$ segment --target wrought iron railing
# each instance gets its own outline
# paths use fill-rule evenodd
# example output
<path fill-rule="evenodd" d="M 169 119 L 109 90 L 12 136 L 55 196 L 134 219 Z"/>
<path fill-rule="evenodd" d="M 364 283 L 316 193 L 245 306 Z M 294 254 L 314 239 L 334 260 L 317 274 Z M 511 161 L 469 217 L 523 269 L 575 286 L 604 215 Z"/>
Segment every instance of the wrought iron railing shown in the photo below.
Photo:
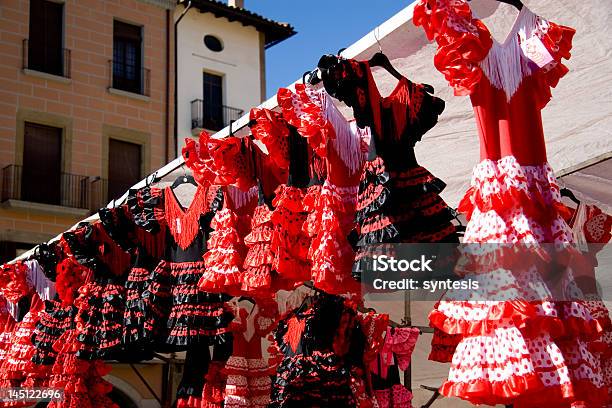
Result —
<path fill-rule="evenodd" d="M 234 121 L 241 117 L 244 111 L 241 109 L 223 105 L 212 105 L 205 103 L 205 101 L 201 99 L 198 99 L 191 101 L 191 126 L 193 130 L 198 128 L 216 131 L 228 126 L 231 121 Z"/>
<path fill-rule="evenodd" d="M 17 165 L 8 165 L 2 169 L 1 174 L 2 185 L 1 198 L 3 202 L 10 199 L 68 207 L 94 210 L 105 204 L 104 199 L 105 190 L 96 185 L 97 180 L 87 176 L 66 173 L 50 174 L 41 174 L 36 168 L 32 169 Z"/>
<path fill-rule="evenodd" d="M 131 64 L 116 60 L 109 60 L 109 88 L 112 88 L 146 96 L 150 96 L 150 69 L 145 68 Z"/>
<path fill-rule="evenodd" d="M 51 47 L 39 42 L 33 42 L 28 39 L 23 39 L 22 55 L 22 68 L 42 72 L 67 78 L 71 78 L 71 50 L 64 48 L 57 48 Z"/>

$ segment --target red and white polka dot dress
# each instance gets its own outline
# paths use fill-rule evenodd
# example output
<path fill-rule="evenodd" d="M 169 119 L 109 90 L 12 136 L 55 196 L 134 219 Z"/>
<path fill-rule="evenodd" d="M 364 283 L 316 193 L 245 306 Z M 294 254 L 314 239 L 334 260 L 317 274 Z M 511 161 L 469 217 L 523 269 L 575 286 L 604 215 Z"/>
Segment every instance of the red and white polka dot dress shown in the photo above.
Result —
<path fill-rule="evenodd" d="M 458 207 L 469 219 L 464 238 L 463 257 L 456 271 L 468 278 L 478 277 L 481 284 L 480 290 L 469 293 L 448 292 L 430 316 L 430 324 L 446 333 L 463 336 L 453 357 L 448 379 L 441 387 L 441 394 L 462 398 L 476 404 L 512 404 L 516 407 L 568 406 L 578 404 L 591 407 L 601 407 L 607 396 L 604 388 L 599 364 L 588 349 L 588 342 L 602 330 L 582 300 L 571 269 L 563 268 L 565 273 L 556 275 L 555 264 L 569 265 L 569 260 L 578 253 L 573 245 L 573 234 L 565 219 L 568 209 L 563 205 L 553 170 L 547 162 L 541 112 L 551 98 L 551 90 L 568 71 L 561 61 L 569 58 L 574 30 L 545 20 L 523 6 L 505 42 L 497 42 L 482 21 L 472 16 L 468 0 L 419 0 L 415 8 L 413 23 L 424 28 L 429 39 L 439 44 L 435 63 L 458 95 L 469 95 L 473 104 L 479 132 L 481 161 L 474 169 L 471 186 Z"/>

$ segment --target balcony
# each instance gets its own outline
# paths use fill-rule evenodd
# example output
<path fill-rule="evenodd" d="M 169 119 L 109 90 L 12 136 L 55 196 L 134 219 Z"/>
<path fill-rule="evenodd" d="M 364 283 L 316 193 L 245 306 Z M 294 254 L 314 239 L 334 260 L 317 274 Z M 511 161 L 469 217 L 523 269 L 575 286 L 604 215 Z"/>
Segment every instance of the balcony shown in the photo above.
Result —
<path fill-rule="evenodd" d="M 229 125 L 229 123 L 236 120 L 242 116 L 244 111 L 241 109 L 223 105 L 212 106 L 201 99 L 198 99 L 191 101 L 191 125 L 192 129 L 206 129 L 212 131 L 218 131 Z"/>
<path fill-rule="evenodd" d="M 138 95 L 145 97 L 150 97 L 150 78 L 151 74 L 149 69 L 140 67 L 140 64 L 137 65 L 125 63 L 124 61 L 113 60 L 109 60 L 109 91 L 118 91 Z"/>
<path fill-rule="evenodd" d="M 84 213 L 97 210 L 100 206 L 105 205 L 106 191 L 105 183 L 101 179 L 66 173 L 61 173 L 55 176 L 47 174 L 37 174 L 36 169 L 25 169 L 18 165 L 8 165 L 1 170 L 1 202 L 17 207 L 28 207 L 24 205 L 14 205 L 18 203 L 33 203 L 45 206 L 63 207 L 72 209 L 85 210 Z M 42 209 L 57 212 L 53 207 L 41 207 Z"/>
<path fill-rule="evenodd" d="M 29 39 L 23 39 L 22 62 L 22 68 L 26 71 L 32 71 L 46 74 L 53 76 L 67 78 L 71 78 L 71 53 L 70 49 L 49 47 L 45 45 L 29 41 Z"/>

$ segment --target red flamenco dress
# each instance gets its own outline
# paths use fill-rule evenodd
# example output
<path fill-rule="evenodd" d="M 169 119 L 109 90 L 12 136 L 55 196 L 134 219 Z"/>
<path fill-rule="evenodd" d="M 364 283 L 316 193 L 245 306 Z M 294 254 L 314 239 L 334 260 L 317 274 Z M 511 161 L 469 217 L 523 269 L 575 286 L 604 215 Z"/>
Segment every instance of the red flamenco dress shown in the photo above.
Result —
<path fill-rule="evenodd" d="M 272 269 L 275 255 L 272 249 L 272 240 L 274 229 L 272 222 L 272 201 L 276 188 L 287 180 L 287 174 L 289 167 L 289 149 L 288 140 L 289 130 L 279 113 L 264 109 L 253 108 L 250 113 L 252 123 L 250 127 L 255 139 L 262 143 L 268 150 L 266 155 L 257 146 L 253 150 L 255 172 L 258 184 L 258 202 L 251 218 L 250 230 L 243 239 L 248 251 L 244 259 L 242 291 L 251 295 L 258 299 L 269 298 L 274 291 L 273 279 L 277 273 Z"/>
<path fill-rule="evenodd" d="M 266 408 L 270 402 L 271 378 L 276 372 L 276 364 L 270 364 L 270 359 L 263 357 L 261 340 L 273 329 L 275 320 L 260 313 L 256 304 L 250 313 L 242 307 L 238 312 L 238 316 L 234 323 L 234 339 L 232 355 L 228 360 L 223 371 L 227 377 L 224 404 L 224 408 Z"/>
<path fill-rule="evenodd" d="M 253 129 L 253 136 L 263 144 L 271 155 L 280 155 L 271 160 L 276 160 L 279 166 L 288 165 L 288 175 L 284 182 L 277 187 L 272 202 L 272 212 L 270 219 L 272 230 L 272 236 L 270 247 L 273 257 L 272 267 L 274 289 L 291 289 L 310 279 L 310 270 L 311 266 L 308 256 L 310 237 L 302 230 L 308 214 L 303 205 L 303 201 L 309 189 L 311 182 L 311 176 L 315 175 L 313 167 L 313 153 L 305 139 L 299 135 L 294 127 L 289 125 L 279 114 L 264 110 L 260 110 L 252 113 L 257 116 L 256 125 Z"/>
<path fill-rule="evenodd" d="M 596 361 L 583 340 L 598 335 L 599 326 L 581 301 L 555 303 L 541 275 L 551 265 L 547 263 L 552 256 L 565 263 L 575 251 L 571 248 L 572 234 L 563 217 L 565 212 L 553 172 L 546 158 L 541 112 L 551 98 L 551 89 L 568 70 L 560 61 L 569 57 L 574 29 L 554 24 L 534 14 L 526 7 L 522 8 L 506 41 L 502 44 L 494 40 L 485 25 L 473 17 L 467 0 L 420 0 L 414 11 L 414 24 L 423 27 L 427 35 L 439 44 L 434 63 L 454 88 L 456 95 L 470 95 L 477 120 L 481 145 L 481 162 L 475 167 L 470 188 L 459 206 L 469 220 L 464 238 L 470 245 L 466 250 L 467 263 L 457 270 L 475 273 L 499 285 L 488 289 L 496 300 L 442 300 L 430 316 L 430 324 L 448 334 L 459 334 L 463 337 L 454 354 L 448 380 L 441 387 L 441 394 L 461 398 L 476 404 L 512 404 L 516 407 L 533 406 L 568 406 L 574 402 L 600 408 L 604 396 L 602 380 Z M 572 286 L 571 273 L 564 277 L 567 288 Z M 487 246 L 481 243 L 499 244 Z"/>
<path fill-rule="evenodd" d="M 286 120 L 307 140 L 314 151 L 320 158 L 325 159 L 327 177 L 319 190 L 305 197 L 304 206 L 309 215 L 305 228 L 312 240 L 309 250 L 309 258 L 312 263 L 312 279 L 315 286 L 329 293 L 337 294 L 358 293 L 359 287 L 351 277 L 351 269 L 355 254 L 347 238 L 353 228 L 361 168 L 365 159 L 363 152 L 363 140 L 369 137 L 369 128 L 360 129 L 353 123 L 347 121 L 324 89 L 317 91 L 303 84 L 297 84 L 294 92 L 282 87 L 278 93 L 278 101 Z"/>

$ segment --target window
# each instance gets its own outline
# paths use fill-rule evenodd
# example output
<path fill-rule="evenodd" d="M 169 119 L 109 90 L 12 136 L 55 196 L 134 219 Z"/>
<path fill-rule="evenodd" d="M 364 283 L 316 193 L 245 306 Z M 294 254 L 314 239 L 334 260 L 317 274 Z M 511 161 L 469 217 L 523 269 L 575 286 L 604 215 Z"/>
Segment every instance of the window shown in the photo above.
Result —
<path fill-rule="evenodd" d="M 204 43 L 207 48 L 214 52 L 221 52 L 223 49 L 223 45 L 221 41 L 218 37 L 211 35 L 205 35 L 204 38 Z"/>
<path fill-rule="evenodd" d="M 118 198 L 141 179 L 142 159 L 142 145 L 123 141 L 110 138 L 109 144 L 108 181 L 108 196 L 109 200 Z"/>
<path fill-rule="evenodd" d="M 63 130 L 60 128 L 26 122 L 24 128 L 24 139 L 23 166 L 21 170 L 21 199 L 25 201 L 50 204 L 61 205 L 62 179 L 61 167 L 62 157 L 62 138 Z"/>
<path fill-rule="evenodd" d="M 60 76 L 64 75 L 63 25 L 63 4 L 45 0 L 30 0 L 30 7 L 29 36 L 27 51 L 28 58 L 26 68 Z"/>
<path fill-rule="evenodd" d="M 210 130 L 220 130 L 225 126 L 223 114 L 223 93 L 222 82 L 223 78 L 220 76 L 204 72 L 203 75 L 203 127 Z"/>
<path fill-rule="evenodd" d="M 140 94 L 144 93 L 143 82 L 142 55 L 142 27 L 114 20 L 112 76 L 112 88 Z"/>

